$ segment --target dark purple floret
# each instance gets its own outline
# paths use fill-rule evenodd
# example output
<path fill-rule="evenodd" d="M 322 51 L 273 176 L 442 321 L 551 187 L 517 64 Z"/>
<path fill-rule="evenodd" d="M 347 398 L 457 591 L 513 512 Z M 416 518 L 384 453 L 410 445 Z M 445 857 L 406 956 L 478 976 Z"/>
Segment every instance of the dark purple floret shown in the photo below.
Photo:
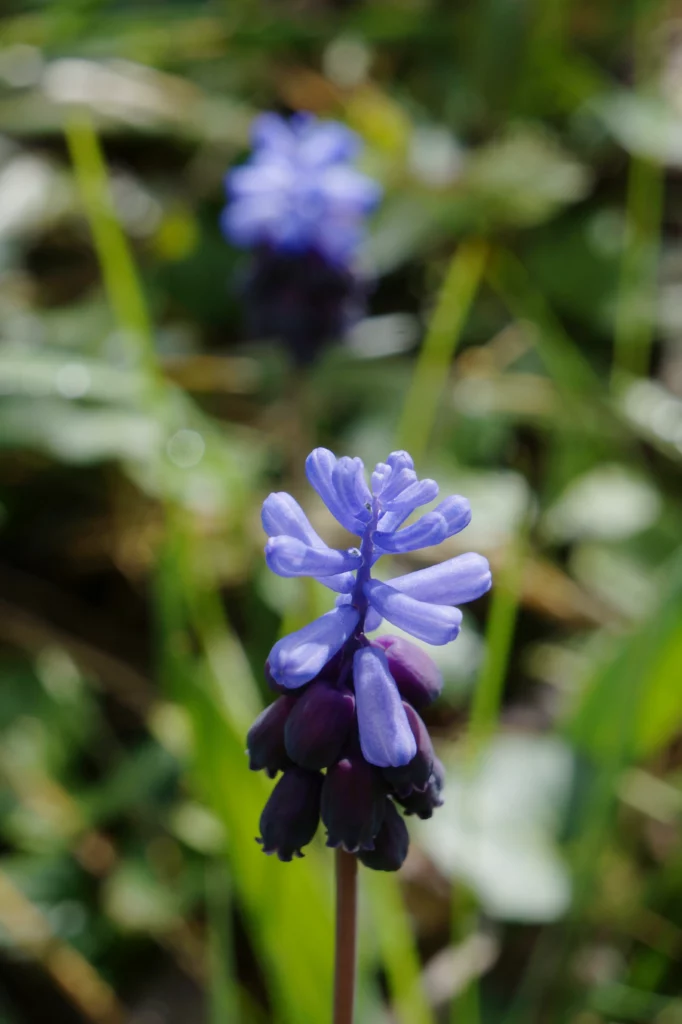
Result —
<path fill-rule="evenodd" d="M 365 866 L 374 870 L 391 871 L 397 871 L 402 865 L 406 858 L 409 845 L 409 836 L 407 828 L 403 819 L 396 809 L 392 801 L 386 800 L 384 821 L 374 841 L 374 850 L 360 851 L 357 856 Z"/>
<path fill-rule="evenodd" d="M 382 824 L 386 806 L 385 790 L 379 771 L 364 760 L 359 752 L 345 757 L 327 771 L 322 791 L 321 816 L 328 833 L 327 846 L 342 847 L 349 852 L 373 848 L 374 839 Z"/>
<path fill-rule="evenodd" d="M 392 676 L 403 698 L 418 710 L 430 705 L 440 694 L 443 686 L 442 674 L 428 653 L 418 646 L 403 638 L 389 635 L 374 638 L 372 643 L 384 650 Z"/>
<path fill-rule="evenodd" d="M 404 798 L 397 797 L 407 815 L 415 815 L 424 820 L 431 818 L 435 809 L 443 805 L 442 792 L 445 779 L 444 767 L 438 758 L 434 757 L 433 769 L 426 788 L 423 792 L 415 790 L 408 796 Z"/>
<path fill-rule="evenodd" d="M 409 724 L 417 744 L 417 752 L 414 758 L 406 765 L 399 767 L 384 768 L 382 773 L 393 789 L 400 797 L 407 796 L 414 790 L 422 791 L 426 788 L 432 772 L 435 755 L 429 734 L 425 724 L 411 705 L 404 701 L 403 704 Z"/>
<path fill-rule="evenodd" d="M 301 366 L 311 363 L 326 344 L 339 338 L 363 315 L 367 287 L 357 273 L 348 267 L 331 263 L 320 253 L 311 250 L 299 253 L 281 252 L 261 246 L 254 254 L 252 264 L 243 286 L 243 293 L 247 333 L 254 338 L 279 338 L 286 344 L 296 364 Z"/>
<path fill-rule="evenodd" d="M 288 717 L 296 702 L 296 698 L 289 695 L 280 697 L 256 718 L 247 735 L 247 750 L 249 757 L 249 765 L 252 770 L 265 770 L 270 777 L 274 778 L 278 771 L 291 767 L 292 763 L 285 748 L 285 727 Z"/>
<path fill-rule="evenodd" d="M 294 855 L 302 856 L 301 849 L 313 839 L 319 822 L 320 804 L 323 776 L 319 773 L 306 771 L 295 766 L 285 772 L 273 790 L 260 817 L 261 844 L 264 852 L 270 854 L 274 853 L 283 861 L 290 861 Z"/>
<path fill-rule="evenodd" d="M 346 742 L 355 716 L 355 698 L 349 690 L 338 688 L 333 682 L 320 680 L 308 688 L 297 702 L 286 722 L 285 737 L 286 750 L 292 761 L 304 768 L 316 770 L 328 767 L 337 761 Z"/>

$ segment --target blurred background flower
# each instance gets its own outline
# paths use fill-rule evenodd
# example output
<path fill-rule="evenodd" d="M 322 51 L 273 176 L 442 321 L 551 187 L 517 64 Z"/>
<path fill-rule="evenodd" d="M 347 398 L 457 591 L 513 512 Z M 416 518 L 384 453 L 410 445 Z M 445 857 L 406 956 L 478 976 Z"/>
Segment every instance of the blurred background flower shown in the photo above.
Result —
<path fill-rule="evenodd" d="M 224 232 L 235 245 L 255 250 L 243 292 L 250 329 L 255 336 L 281 337 L 297 363 L 309 363 L 327 341 L 336 339 L 363 314 L 365 286 L 358 267 L 358 251 L 365 234 L 365 219 L 380 201 L 381 187 L 348 164 L 361 148 L 358 136 L 337 122 L 320 122 L 310 114 L 296 113 L 288 120 L 270 112 L 257 118 L 251 132 L 254 153 L 248 163 L 230 171 L 225 179 L 228 203 L 221 218 Z"/>

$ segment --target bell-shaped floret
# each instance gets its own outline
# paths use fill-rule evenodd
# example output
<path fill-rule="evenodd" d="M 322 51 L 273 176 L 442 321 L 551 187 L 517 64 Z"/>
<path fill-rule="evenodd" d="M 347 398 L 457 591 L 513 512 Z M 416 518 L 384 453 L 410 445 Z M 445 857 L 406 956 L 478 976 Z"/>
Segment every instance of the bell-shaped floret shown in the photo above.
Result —
<path fill-rule="evenodd" d="M 319 822 L 320 802 L 323 779 L 321 773 L 304 771 L 296 766 L 285 772 L 273 790 L 264 808 L 260 820 L 261 842 L 264 853 L 274 853 L 283 861 L 290 861 L 294 855 L 302 856 L 301 849 L 312 840 Z"/>
<path fill-rule="evenodd" d="M 355 698 L 349 690 L 339 688 L 333 681 L 320 680 L 313 683 L 297 701 L 286 723 L 285 738 L 286 752 L 294 763 L 310 770 L 316 770 L 328 767 L 337 761 L 346 742 L 355 716 Z"/>
<path fill-rule="evenodd" d="M 364 760 L 358 751 L 345 757 L 327 770 L 322 790 L 321 807 L 321 816 L 328 833 L 327 845 L 331 847 L 341 847 L 349 852 L 373 848 L 374 840 L 381 826 L 385 811 L 385 787 L 378 770 Z"/>
<path fill-rule="evenodd" d="M 386 803 L 384 821 L 374 840 L 374 849 L 357 853 L 359 860 L 367 867 L 374 870 L 389 871 L 397 871 L 402 865 L 406 858 L 409 846 L 409 836 L 407 828 L 403 819 L 396 809 L 392 801 L 387 799 Z"/>
<path fill-rule="evenodd" d="M 418 710 L 429 705 L 439 696 L 442 690 L 443 680 L 440 670 L 428 653 L 420 647 L 404 638 L 390 635 L 375 637 L 372 644 L 381 648 L 385 652 L 390 672 L 402 697 Z"/>
<path fill-rule="evenodd" d="M 247 735 L 247 752 L 249 756 L 249 767 L 253 770 L 265 770 L 270 777 L 274 777 L 278 771 L 291 767 L 292 763 L 285 748 L 285 725 L 297 699 L 292 696 L 282 696 L 261 712 L 252 725 Z"/>
<path fill-rule="evenodd" d="M 434 757 L 433 769 L 426 788 L 423 792 L 415 790 L 404 798 L 398 797 L 398 801 L 403 807 L 408 815 L 416 815 L 423 820 L 431 818 L 435 808 L 442 806 L 443 800 L 441 795 L 445 780 L 445 773 L 443 765 L 438 758 Z"/>

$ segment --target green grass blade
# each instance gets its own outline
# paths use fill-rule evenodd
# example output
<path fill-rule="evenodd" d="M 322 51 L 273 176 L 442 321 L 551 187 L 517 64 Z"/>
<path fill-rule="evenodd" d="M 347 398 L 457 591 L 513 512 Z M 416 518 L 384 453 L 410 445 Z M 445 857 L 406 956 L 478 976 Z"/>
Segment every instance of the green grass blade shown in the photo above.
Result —
<path fill-rule="evenodd" d="M 419 957 L 415 945 L 411 925 L 397 880 L 392 875 L 366 870 L 361 875 L 363 886 L 368 895 L 372 911 L 372 919 L 375 930 L 381 958 L 385 968 L 392 1001 L 392 1009 L 401 1024 L 434 1024 L 434 1015 L 426 999 L 421 981 Z"/>
<path fill-rule="evenodd" d="M 415 460 L 420 460 L 425 454 L 447 382 L 447 374 L 462 330 L 483 273 L 487 252 L 487 245 L 479 239 L 461 243 L 452 259 L 440 292 L 432 318 L 417 361 L 410 387 L 403 409 L 398 430 L 398 447 L 408 449 Z"/>

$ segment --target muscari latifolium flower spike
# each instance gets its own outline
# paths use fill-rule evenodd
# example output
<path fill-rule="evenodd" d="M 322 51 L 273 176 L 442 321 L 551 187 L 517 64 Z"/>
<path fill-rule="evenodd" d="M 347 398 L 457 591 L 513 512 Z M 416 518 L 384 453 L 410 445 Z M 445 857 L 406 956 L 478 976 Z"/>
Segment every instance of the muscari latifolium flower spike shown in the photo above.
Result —
<path fill-rule="evenodd" d="M 311 361 L 323 343 L 336 338 L 362 315 L 367 284 L 357 268 L 357 255 L 364 236 L 366 217 L 381 199 L 381 187 L 350 164 L 360 150 L 360 140 L 350 129 L 333 121 L 320 121 L 310 114 L 298 113 L 287 120 L 271 112 L 256 118 L 252 131 L 252 154 L 247 163 L 231 170 L 225 180 L 228 202 L 221 219 L 224 232 L 233 245 L 252 250 L 253 258 L 244 291 L 250 331 L 258 337 L 282 337 L 298 365 Z"/>
<path fill-rule="evenodd" d="M 275 643 L 266 664 L 266 677 L 280 697 L 260 715 L 249 732 L 247 743 L 251 767 L 280 777 L 262 813 L 260 824 L 263 850 L 289 861 L 314 837 L 320 817 L 327 831 L 327 845 L 355 853 L 368 868 L 397 871 L 407 855 L 408 835 L 401 811 L 427 819 L 442 802 L 444 773 L 419 712 L 441 694 L 441 673 L 425 650 L 402 637 L 384 635 L 370 640 L 365 633 L 377 628 L 384 619 L 427 644 L 443 645 L 456 639 L 463 617 L 457 605 L 479 598 L 492 584 L 487 559 L 470 552 L 383 583 L 372 577 L 371 569 L 381 555 L 404 553 L 437 544 L 464 529 L 472 518 L 469 503 L 461 496 L 448 497 L 409 526 L 403 525 L 415 510 L 436 498 L 439 489 L 433 480 L 419 480 L 408 452 L 397 451 L 376 466 L 368 487 L 362 462 L 318 447 L 306 459 L 307 478 L 338 522 L 359 539 L 359 546 L 342 551 L 329 548 L 312 527 L 300 505 L 286 492 L 270 494 L 263 504 L 262 523 L 269 538 L 265 550 L 267 565 L 281 577 L 312 576 L 337 594 L 335 609 Z"/>

